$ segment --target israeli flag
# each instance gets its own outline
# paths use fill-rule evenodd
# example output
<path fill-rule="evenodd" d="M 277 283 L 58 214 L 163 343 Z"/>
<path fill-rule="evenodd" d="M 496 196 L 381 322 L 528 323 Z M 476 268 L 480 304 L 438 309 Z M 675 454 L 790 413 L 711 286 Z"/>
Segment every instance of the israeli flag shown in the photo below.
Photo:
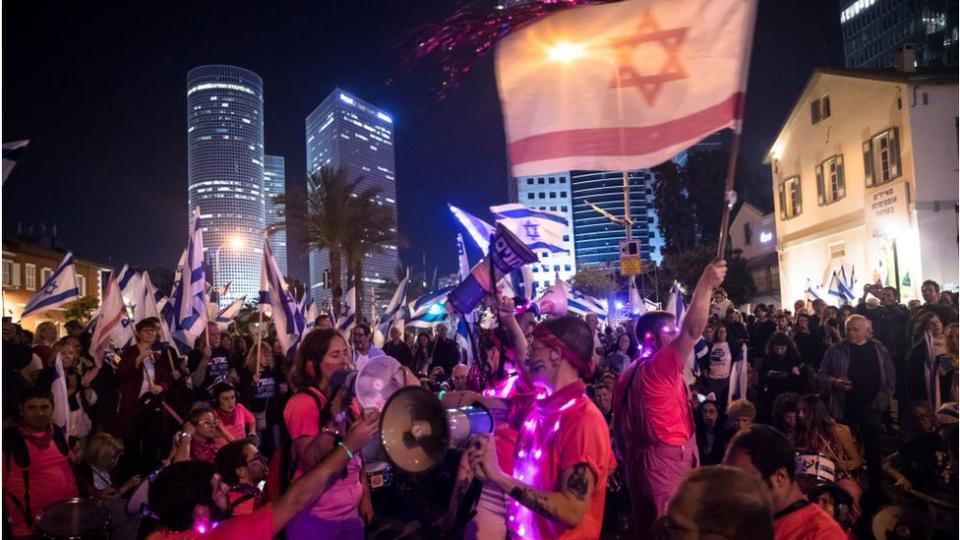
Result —
<path fill-rule="evenodd" d="M 472 364 L 477 355 L 474 348 L 474 341 L 471 337 L 468 326 L 469 324 L 465 315 L 460 317 L 457 327 L 456 340 L 464 352 L 464 362 L 468 365 Z"/>
<path fill-rule="evenodd" d="M 836 271 L 834 271 L 831 276 L 828 286 L 828 294 L 837 298 L 838 298 L 839 302 L 843 303 L 847 302 L 847 297 Z"/>
<path fill-rule="evenodd" d="M 242 309 L 246 299 L 245 295 L 238 298 L 228 306 L 222 309 L 216 314 L 215 321 L 221 330 L 226 330 L 229 325 Z"/>
<path fill-rule="evenodd" d="M 136 298 L 142 285 L 141 275 L 126 263 L 118 274 L 118 285 L 123 295 L 130 299 Z"/>
<path fill-rule="evenodd" d="M 584 316 L 590 313 L 595 314 L 601 320 L 606 320 L 608 308 L 606 300 L 601 300 L 586 294 L 574 288 L 563 280 L 557 279 L 557 283 L 563 286 L 566 293 L 568 311 Z"/>
<path fill-rule="evenodd" d="M 398 285 L 384 313 L 379 319 L 379 331 L 381 335 L 385 337 L 389 335 L 390 328 L 398 318 L 398 315 L 402 316 L 404 304 L 406 301 L 407 292 L 409 284 L 409 268 L 405 276 Z"/>
<path fill-rule="evenodd" d="M 181 345 L 190 348 L 205 329 L 207 320 L 205 285 L 205 275 L 203 265 L 203 241 L 200 216 L 200 209 L 196 208 L 193 215 L 193 221 L 183 264 L 171 298 L 173 322 L 170 329 L 175 332 L 175 340 L 181 341 Z"/>
<path fill-rule="evenodd" d="M 491 212 L 499 223 L 503 224 L 531 249 L 536 250 L 545 250 L 555 253 L 568 253 L 563 237 L 569 234 L 569 223 L 562 213 L 535 210 L 517 203 L 503 205 L 489 207 Z"/>
<path fill-rule="evenodd" d="M 133 335 L 132 330 L 132 321 L 124 304 L 121 292 L 115 275 L 111 274 L 107 284 L 97 321 L 96 327 L 92 337 L 89 351 L 95 360 L 99 361 L 108 348 L 112 347 L 123 348 L 132 342 Z"/>
<path fill-rule="evenodd" d="M 854 270 L 852 267 L 851 276 L 849 280 L 846 275 L 845 268 L 841 265 L 840 271 L 838 275 L 838 286 L 839 290 L 845 297 L 848 302 L 853 300 L 856 296 L 853 292 L 855 286 L 854 275 Z"/>
<path fill-rule="evenodd" d="M 75 261 L 72 253 L 68 252 L 60 264 L 46 281 L 38 292 L 33 296 L 24 309 L 20 319 L 52 309 L 80 298 L 76 277 Z"/>
<path fill-rule="evenodd" d="M 356 294 L 355 287 L 351 287 L 346 293 L 346 297 L 344 301 L 346 305 L 346 311 L 338 321 L 336 328 L 341 332 L 347 335 L 351 333 L 353 328 L 356 324 L 357 320 L 356 305 Z"/>
<path fill-rule="evenodd" d="M 687 305 L 683 295 L 683 289 L 679 282 L 675 281 L 671 288 L 670 295 L 666 306 L 665 311 L 674 315 L 677 327 L 681 326 L 687 310 Z"/>
<path fill-rule="evenodd" d="M 408 325 L 418 328 L 430 328 L 446 319 L 445 306 L 449 292 L 453 290 L 453 285 L 427 294 L 409 303 L 408 307 L 411 314 L 410 319 L 407 321 Z"/>
<path fill-rule="evenodd" d="M 449 209 L 465 229 L 478 248 L 484 253 L 489 252 L 489 240 L 495 231 L 495 227 L 477 217 L 462 210 L 448 203 Z"/>
<path fill-rule="evenodd" d="M 285 356 L 289 356 L 298 344 L 305 327 L 303 314 L 288 288 L 278 264 L 272 254 L 268 240 L 264 238 L 260 291 L 260 305 L 262 310 L 270 306 L 277 337 L 283 349 Z"/>

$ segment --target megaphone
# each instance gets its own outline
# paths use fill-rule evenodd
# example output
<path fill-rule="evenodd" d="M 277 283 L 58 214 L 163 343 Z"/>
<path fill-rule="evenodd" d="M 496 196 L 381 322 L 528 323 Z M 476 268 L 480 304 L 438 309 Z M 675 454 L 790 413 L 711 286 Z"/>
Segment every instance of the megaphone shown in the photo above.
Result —
<path fill-rule="evenodd" d="M 558 317 L 566 314 L 568 310 L 568 305 L 566 291 L 561 285 L 553 285 L 547 289 L 541 297 L 530 305 L 533 309 L 536 315 L 546 315 Z"/>
<path fill-rule="evenodd" d="M 481 301 L 485 295 L 494 292 L 496 285 L 504 275 L 508 274 L 513 270 L 527 264 L 537 261 L 537 256 L 520 240 L 501 223 L 498 223 L 494 237 L 491 243 L 487 257 L 474 266 L 470 273 L 448 296 L 448 301 L 459 313 L 470 313 Z M 495 275 L 491 276 L 490 269 L 492 264 Z"/>
<path fill-rule="evenodd" d="M 445 410 L 437 396 L 422 387 L 410 386 L 396 391 L 385 404 L 380 419 L 380 437 L 382 446 L 390 462 L 395 466 L 409 473 L 417 474 L 427 472 L 441 464 L 449 449 L 458 447 L 475 434 L 492 432 L 494 428 L 494 418 L 488 410 L 478 405 Z"/>

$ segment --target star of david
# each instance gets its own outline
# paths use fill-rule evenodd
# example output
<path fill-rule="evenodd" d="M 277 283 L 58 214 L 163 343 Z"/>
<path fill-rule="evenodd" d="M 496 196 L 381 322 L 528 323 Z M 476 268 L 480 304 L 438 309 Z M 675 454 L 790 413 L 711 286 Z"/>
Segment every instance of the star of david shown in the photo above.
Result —
<path fill-rule="evenodd" d="M 666 30 L 662 30 L 649 8 L 642 15 L 635 34 L 611 39 L 609 45 L 615 49 L 617 60 L 616 71 L 610 83 L 611 88 L 636 87 L 648 105 L 653 105 L 661 88 L 665 83 L 686 78 L 687 74 L 680 63 L 679 48 L 683 42 L 689 29 L 685 27 Z M 635 50 L 638 45 L 651 42 L 659 43 L 665 54 L 666 58 L 658 73 L 646 75 L 638 73 L 633 59 Z"/>
<path fill-rule="evenodd" d="M 52 282 L 46 285 L 43 289 L 43 294 L 46 295 L 51 295 L 56 292 L 57 288 L 57 284 Z"/>
<path fill-rule="evenodd" d="M 538 230 L 539 225 L 528 220 L 523 226 L 527 237 L 532 240 L 536 239 L 540 237 Z"/>

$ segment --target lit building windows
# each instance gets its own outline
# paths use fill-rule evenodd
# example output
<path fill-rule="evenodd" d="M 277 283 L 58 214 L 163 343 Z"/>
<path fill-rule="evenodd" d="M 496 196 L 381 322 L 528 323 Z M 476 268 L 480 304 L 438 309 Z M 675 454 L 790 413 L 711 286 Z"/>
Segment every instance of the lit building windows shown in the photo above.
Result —
<path fill-rule="evenodd" d="M 800 180 L 800 176 L 794 176 L 784 180 L 778 187 L 778 192 L 781 220 L 789 219 L 797 216 L 802 213 L 802 197 Z"/>
<path fill-rule="evenodd" d="M 845 196 L 845 186 L 843 162 L 842 156 L 838 155 L 828 159 L 816 166 L 818 201 L 818 205 L 822 206 L 839 200 Z"/>
<path fill-rule="evenodd" d="M 863 144 L 865 179 L 867 187 L 883 184 L 893 180 L 901 175 L 898 129 L 894 127 L 879 133 Z"/>

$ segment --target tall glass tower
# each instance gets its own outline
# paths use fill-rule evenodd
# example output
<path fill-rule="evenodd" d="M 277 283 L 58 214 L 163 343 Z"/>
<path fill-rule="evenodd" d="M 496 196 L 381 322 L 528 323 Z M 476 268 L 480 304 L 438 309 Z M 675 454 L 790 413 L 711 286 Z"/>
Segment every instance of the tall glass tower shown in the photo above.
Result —
<path fill-rule="evenodd" d="M 264 188 L 264 133 L 262 80 L 257 74 L 243 68 L 224 65 L 206 65 L 189 70 L 187 78 L 188 191 L 189 215 L 199 206 L 202 221 L 205 261 L 213 276 L 212 282 L 218 289 L 230 282 L 230 290 L 219 299 L 222 306 L 245 294 L 250 301 L 258 296 L 263 236 L 266 224 Z"/>
<path fill-rule="evenodd" d="M 397 209 L 393 132 L 393 120 L 390 115 L 351 94 L 336 88 L 307 116 L 305 124 L 307 173 L 312 174 L 322 167 L 343 168 L 350 179 L 362 177 L 359 189 L 375 186 L 382 190 L 377 202 L 393 209 L 395 218 Z M 373 299 L 378 287 L 389 280 L 396 281 L 399 256 L 397 246 L 391 246 L 386 252 L 369 255 L 365 261 L 363 278 L 367 302 Z M 310 281 L 309 288 L 312 300 L 322 302 L 332 297 L 324 276 L 330 275 L 329 254 L 326 250 L 309 252 Z M 390 298 L 378 295 L 378 305 L 386 303 Z M 345 274 L 341 278 L 344 289 L 348 288 Z"/>
<path fill-rule="evenodd" d="M 622 172 L 570 171 L 576 263 L 577 268 L 618 266 L 619 262 L 619 243 L 626 239 L 625 229 L 611 222 L 588 205 L 587 200 L 617 217 L 624 217 Z M 653 201 L 652 185 L 655 175 L 647 169 L 628 172 L 633 239 L 640 241 L 641 255 L 644 260 L 651 260 L 659 264 L 662 260 L 661 249 L 663 245 Z"/>
<path fill-rule="evenodd" d="M 285 159 L 281 156 L 266 155 L 264 165 L 264 189 L 266 208 L 266 224 L 269 234 L 268 238 L 271 250 L 283 275 L 288 274 L 287 257 L 287 231 L 285 226 L 284 205 L 274 201 L 275 197 L 285 195 Z"/>

